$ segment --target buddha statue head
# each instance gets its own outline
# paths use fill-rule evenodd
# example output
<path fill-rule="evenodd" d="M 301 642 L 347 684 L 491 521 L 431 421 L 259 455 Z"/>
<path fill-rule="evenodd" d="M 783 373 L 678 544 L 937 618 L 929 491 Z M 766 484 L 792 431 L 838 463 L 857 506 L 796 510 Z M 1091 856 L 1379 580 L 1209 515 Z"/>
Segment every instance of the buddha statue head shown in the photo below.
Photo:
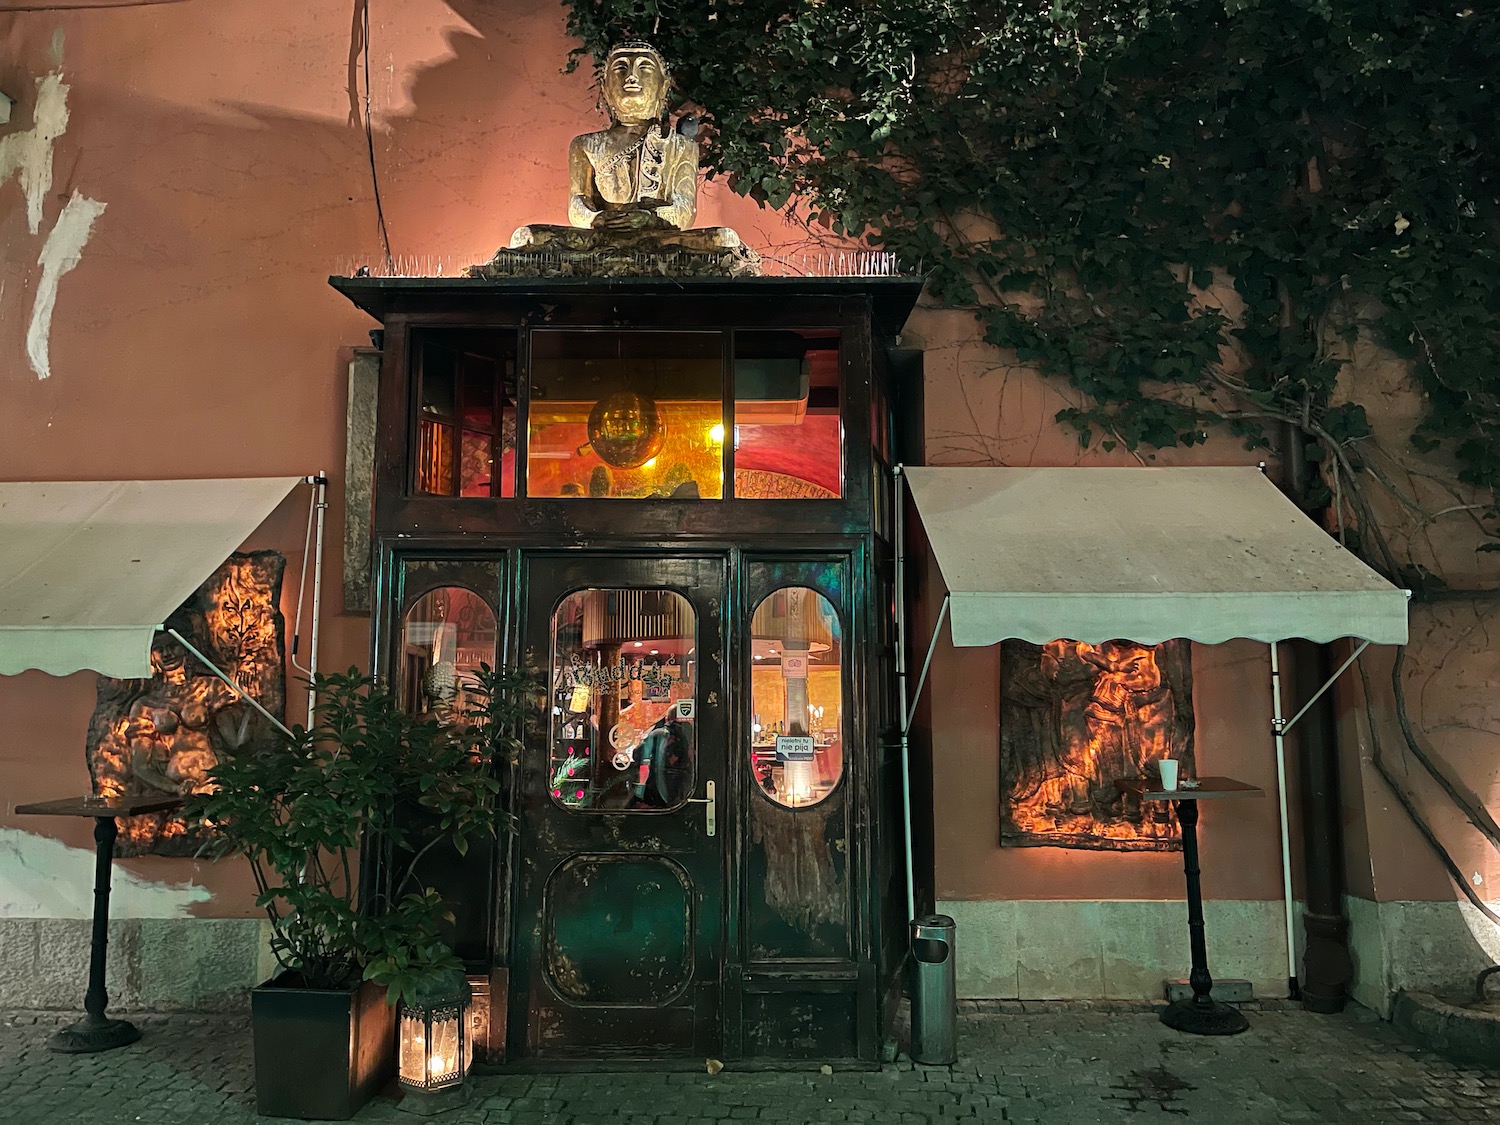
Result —
<path fill-rule="evenodd" d="M 665 61 L 656 49 L 644 41 L 626 41 L 612 47 L 606 59 L 602 81 L 604 97 L 613 121 L 626 125 L 645 124 L 660 119 L 665 108 L 669 78 Z"/>

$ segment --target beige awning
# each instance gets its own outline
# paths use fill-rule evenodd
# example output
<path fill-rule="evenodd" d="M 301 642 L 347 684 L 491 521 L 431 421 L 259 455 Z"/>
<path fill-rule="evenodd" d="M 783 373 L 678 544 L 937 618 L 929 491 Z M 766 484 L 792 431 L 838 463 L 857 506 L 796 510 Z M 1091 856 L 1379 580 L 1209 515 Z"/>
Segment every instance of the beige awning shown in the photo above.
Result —
<path fill-rule="evenodd" d="M 918 468 L 904 470 L 951 598 L 951 637 L 957 646 L 986 646 L 1011 637 L 1041 643 L 1061 638 L 1097 643 L 1116 638 L 1150 644 L 1177 637 L 1213 644 L 1238 637 L 1269 641 L 1298 637 L 1323 642 L 1350 636 L 1390 645 L 1407 641 L 1407 595 L 1382 578 L 1306 517 L 1256 468 Z"/>
<path fill-rule="evenodd" d="M 269 515 L 303 477 L 210 480 L 0 483 L 0 675 L 36 668 L 61 676 L 85 668 L 120 678 L 149 677 L 152 634 Z"/>

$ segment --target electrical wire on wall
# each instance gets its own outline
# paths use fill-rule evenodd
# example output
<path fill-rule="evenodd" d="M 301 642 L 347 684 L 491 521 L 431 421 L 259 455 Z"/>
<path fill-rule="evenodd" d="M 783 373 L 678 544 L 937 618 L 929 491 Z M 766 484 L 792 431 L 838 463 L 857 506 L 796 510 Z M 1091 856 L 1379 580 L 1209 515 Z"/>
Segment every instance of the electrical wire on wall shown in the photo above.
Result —
<path fill-rule="evenodd" d="M 362 114 L 379 239 L 387 273 L 394 273 L 395 269 L 383 207 L 374 142 L 372 117 L 370 52 L 371 46 L 371 30 L 368 0 L 355 0 L 351 50 L 351 60 L 358 54 L 362 59 L 363 81 L 363 110 Z"/>

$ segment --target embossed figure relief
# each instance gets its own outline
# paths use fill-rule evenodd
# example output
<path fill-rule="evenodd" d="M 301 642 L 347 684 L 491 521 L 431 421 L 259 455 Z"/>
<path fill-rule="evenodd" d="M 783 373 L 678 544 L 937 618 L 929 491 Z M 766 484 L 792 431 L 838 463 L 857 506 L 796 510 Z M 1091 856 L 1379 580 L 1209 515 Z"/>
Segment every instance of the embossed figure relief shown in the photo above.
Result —
<path fill-rule="evenodd" d="M 1041 646 L 1021 641 L 1004 642 L 1001 663 L 1001 844 L 1009 846 L 1052 846 L 1098 850 L 1177 850 L 1180 846 L 1166 803 L 1142 803 L 1119 793 L 1114 779 L 1146 775 L 1152 762 L 1168 756 L 1179 760 L 1183 776 L 1194 776 L 1191 650 L 1189 641 L 1173 640 L 1151 647 L 1118 640 L 1096 645 L 1059 639 Z"/>
<path fill-rule="evenodd" d="M 221 755 L 266 734 L 269 725 L 165 631 L 158 633 L 151 652 L 153 676 L 147 679 L 98 678 L 97 702 L 88 731 L 86 753 L 95 792 L 104 795 L 188 794 L 202 790 Z M 284 623 L 279 606 L 285 559 L 275 550 L 232 555 L 166 623 L 177 630 L 274 716 L 285 718 Z M 146 854 L 193 855 L 204 841 L 201 833 L 179 816 L 160 814 L 122 820 L 116 854 L 127 856 Z"/>

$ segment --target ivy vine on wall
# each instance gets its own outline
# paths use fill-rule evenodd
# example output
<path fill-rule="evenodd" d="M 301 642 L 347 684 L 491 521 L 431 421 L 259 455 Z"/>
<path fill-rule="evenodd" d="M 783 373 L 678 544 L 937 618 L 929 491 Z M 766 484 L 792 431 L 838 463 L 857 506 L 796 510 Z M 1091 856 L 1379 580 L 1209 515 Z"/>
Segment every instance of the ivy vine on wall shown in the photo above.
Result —
<path fill-rule="evenodd" d="M 925 269 L 933 298 L 977 311 L 989 341 L 1081 391 L 1085 405 L 1061 414 L 1085 442 L 1136 449 L 1200 443 L 1216 425 L 1262 441 L 1266 423 L 1282 419 L 1302 429 L 1314 455 L 1344 462 L 1358 488 L 1358 442 L 1370 432 L 1359 402 L 1331 402 L 1338 366 L 1320 346 L 1320 326 L 1353 296 L 1379 301 L 1383 340 L 1416 363 L 1431 406 L 1411 441 L 1450 444 L 1464 481 L 1492 490 L 1500 483 L 1500 282 L 1497 135 L 1500 17 L 1486 6 L 1379 0 L 1020 0 L 973 5 L 959 0 L 827 0 L 790 5 L 762 0 L 572 0 L 568 26 L 595 60 L 617 38 L 646 35 L 667 51 L 679 93 L 711 123 L 703 138 L 708 169 L 774 209 L 795 202 L 833 232 L 857 236 Z M 1232 286 L 1243 309 L 1222 310 L 1213 286 Z"/>
<path fill-rule="evenodd" d="M 1484 550 L 1500 546 L 1500 150 L 1500 10 L 1479 0 L 865 0 L 565 0 L 579 64 L 623 37 L 649 37 L 666 53 L 683 106 L 704 116 L 704 164 L 737 191 L 888 251 L 929 274 L 928 296 L 975 312 L 990 343 L 1076 390 L 1081 404 L 1057 415 L 1087 445 L 1138 450 L 1195 444 L 1223 428 L 1252 444 L 1294 442 L 1322 468 L 1305 503 L 1324 508 L 1370 564 L 1423 596 L 1443 583 L 1392 549 L 1370 490 L 1385 488 L 1399 507 L 1412 504 L 1366 455 L 1371 432 L 1358 383 L 1342 373 L 1340 340 L 1366 325 L 1406 360 L 1425 394 L 1425 412 L 1406 438 L 1419 451 L 1444 450 L 1457 478 L 1444 484 L 1458 501 L 1428 518 L 1456 513 L 1479 525 Z M 1405 718 L 1400 658 L 1393 682 L 1407 748 L 1447 792 L 1452 785 L 1417 742 Z M 1471 899 L 1482 905 L 1396 780 L 1385 777 Z M 1459 802 L 1470 822 L 1500 848 L 1500 827 L 1474 802 Z"/>

